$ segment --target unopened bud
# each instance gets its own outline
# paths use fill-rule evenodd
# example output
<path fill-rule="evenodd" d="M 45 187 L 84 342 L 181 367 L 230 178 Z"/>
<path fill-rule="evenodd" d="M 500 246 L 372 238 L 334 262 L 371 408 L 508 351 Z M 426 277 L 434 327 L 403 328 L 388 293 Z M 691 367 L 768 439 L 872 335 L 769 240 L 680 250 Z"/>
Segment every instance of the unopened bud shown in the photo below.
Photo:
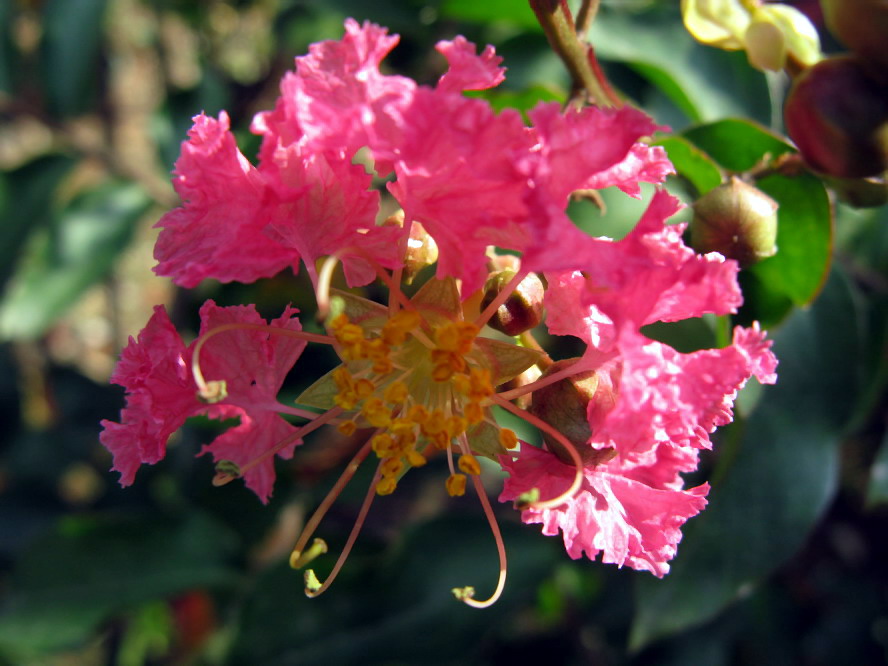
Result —
<path fill-rule="evenodd" d="M 534 391 L 530 412 L 550 425 L 566 438 L 576 449 L 585 464 L 604 462 L 613 456 L 613 449 L 598 450 L 589 446 L 593 431 L 590 421 L 590 412 L 602 416 L 611 410 L 616 402 L 616 394 L 609 377 L 603 377 L 595 370 L 574 375 Z M 562 462 L 573 465 L 573 459 L 562 443 L 544 431 L 542 435 L 547 446 Z M 557 361 L 543 373 L 542 378 L 549 376 L 576 362 L 577 358 Z"/>
<path fill-rule="evenodd" d="M 736 259 L 741 266 L 753 264 L 776 253 L 777 217 L 778 205 L 769 195 L 733 176 L 730 181 L 706 193 L 693 205 L 694 217 L 691 226 L 691 243 L 698 252 L 705 253 L 715 251 L 728 258 Z"/>
<path fill-rule="evenodd" d="M 873 75 L 871 65 L 852 54 L 828 58 L 805 70 L 795 81 L 786 99 L 784 114 L 787 131 L 807 163 L 816 171 L 839 178 L 860 178 L 880 175 L 888 169 L 888 84 Z"/>
<path fill-rule="evenodd" d="M 516 336 L 539 325 L 543 316 L 543 301 L 545 291 L 541 280 L 536 274 L 530 273 L 525 277 L 497 310 L 487 324 L 492 328 L 510 336 Z M 486 308 L 507 287 L 517 273 L 511 269 L 505 269 L 491 275 L 485 285 L 481 308 Z"/>

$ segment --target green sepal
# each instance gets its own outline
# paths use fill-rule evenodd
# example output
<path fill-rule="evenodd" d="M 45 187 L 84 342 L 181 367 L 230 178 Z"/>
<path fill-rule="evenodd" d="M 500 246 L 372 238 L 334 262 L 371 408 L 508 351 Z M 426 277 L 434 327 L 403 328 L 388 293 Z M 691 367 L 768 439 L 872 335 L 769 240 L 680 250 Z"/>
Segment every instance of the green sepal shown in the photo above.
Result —
<path fill-rule="evenodd" d="M 323 375 L 301 393 L 294 402 L 298 405 L 317 408 L 326 411 L 336 406 L 334 398 L 340 391 L 332 375 L 342 364 Z M 353 375 L 368 365 L 367 361 L 355 361 L 346 366 Z"/>
<path fill-rule="evenodd" d="M 347 316 L 350 322 L 358 325 L 365 330 L 377 330 L 383 326 L 388 318 L 388 310 L 385 306 L 370 300 L 342 290 L 331 288 L 331 319 L 343 313 Z"/>
<path fill-rule="evenodd" d="M 544 356 L 542 352 L 513 344 L 487 338 L 477 337 L 473 343 L 484 356 L 491 371 L 492 385 L 497 386 L 517 376 L 538 362 Z"/>
<path fill-rule="evenodd" d="M 443 280 L 433 278 L 429 279 L 411 299 L 411 303 L 428 319 L 427 315 L 431 313 L 441 316 L 451 321 L 457 319 L 461 311 L 460 294 L 454 279 L 449 277 Z"/>
<path fill-rule="evenodd" d="M 499 437 L 499 428 L 485 421 L 482 422 L 468 429 L 466 434 L 469 442 L 470 447 L 474 454 L 490 459 L 496 462 L 498 456 L 505 454 L 506 450 L 500 442 Z"/>

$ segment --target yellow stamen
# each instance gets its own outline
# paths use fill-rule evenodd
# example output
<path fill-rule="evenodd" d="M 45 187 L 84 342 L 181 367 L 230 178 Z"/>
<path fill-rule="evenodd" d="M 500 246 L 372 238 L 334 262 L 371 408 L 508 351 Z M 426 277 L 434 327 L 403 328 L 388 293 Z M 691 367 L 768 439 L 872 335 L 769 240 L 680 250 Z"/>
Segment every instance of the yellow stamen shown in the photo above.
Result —
<path fill-rule="evenodd" d="M 446 490 L 451 497 L 463 496 L 465 494 L 467 477 L 463 474 L 451 474 L 445 482 Z"/>
<path fill-rule="evenodd" d="M 507 449 L 512 449 L 516 447 L 519 441 L 516 434 L 511 429 L 505 428 L 501 428 L 498 435 L 499 441 L 502 446 Z"/>
<path fill-rule="evenodd" d="M 383 496 L 392 494 L 396 488 L 397 482 L 393 477 L 384 477 L 377 482 L 375 489 L 377 494 Z"/>
<path fill-rule="evenodd" d="M 354 434 L 357 428 L 357 424 L 353 420 L 349 420 L 339 424 L 336 429 L 341 433 L 346 436 L 350 436 Z"/>
<path fill-rule="evenodd" d="M 480 474 L 481 470 L 478 460 L 472 454 L 464 454 L 459 457 L 457 464 L 460 470 L 466 474 L 473 475 Z"/>

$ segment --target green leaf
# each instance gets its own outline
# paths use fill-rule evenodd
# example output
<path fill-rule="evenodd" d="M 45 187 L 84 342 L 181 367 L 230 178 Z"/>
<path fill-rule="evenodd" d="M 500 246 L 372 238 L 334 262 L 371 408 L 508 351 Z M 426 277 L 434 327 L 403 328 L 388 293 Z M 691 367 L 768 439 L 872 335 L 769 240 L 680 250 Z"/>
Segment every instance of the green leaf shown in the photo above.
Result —
<path fill-rule="evenodd" d="M 76 162 L 72 158 L 60 155 L 50 155 L 39 158 L 16 170 L 0 176 L 0 261 L 0 290 L 13 274 L 26 243 L 32 234 L 46 225 L 51 215 L 55 191 L 59 183 L 69 172 Z"/>
<path fill-rule="evenodd" d="M 456 19 L 463 21 L 485 24 L 500 22 L 506 22 L 525 29 L 540 31 L 541 29 L 532 10 L 527 2 L 516 2 L 512 0 L 485 0 L 485 2 L 478 2 L 474 0 L 445 0 L 440 9 L 441 17 Z"/>
<path fill-rule="evenodd" d="M 778 252 L 772 257 L 749 268 L 771 290 L 786 295 L 797 305 L 806 305 L 816 297 L 826 280 L 831 262 L 833 239 L 833 217 L 829 197 L 821 181 L 811 174 L 804 173 L 792 178 L 777 174 L 764 178 L 755 184 L 779 203 L 777 244 Z"/>
<path fill-rule="evenodd" d="M 654 145 L 660 145 L 665 149 L 678 174 L 688 180 L 696 190 L 699 196 L 720 185 L 723 180 L 723 175 L 717 164 L 705 153 L 681 136 L 672 136 L 657 141 Z"/>
<path fill-rule="evenodd" d="M 793 148 L 781 138 L 756 123 L 747 120 L 727 119 L 687 129 L 682 135 L 693 144 L 704 151 L 716 162 L 726 169 L 735 172 L 744 172 L 756 166 L 768 155 L 772 159 L 786 153 L 794 152 Z"/>
<path fill-rule="evenodd" d="M 56 530 L 34 544 L 22 558 L 10 581 L 9 592 L 0 612 L 0 651 L 23 660 L 84 642 L 100 624 L 114 614 L 155 599 L 162 599 L 189 588 L 232 585 L 236 575 L 226 562 L 232 555 L 235 543 L 227 528 L 205 515 L 192 512 L 182 519 L 131 517 L 76 517 L 62 521 Z"/>
<path fill-rule="evenodd" d="M 671 572 L 663 580 L 639 576 L 636 591 L 636 614 L 630 636 L 633 649 L 707 621 L 794 554 L 823 513 L 837 489 L 838 452 L 842 431 L 853 412 L 859 391 L 862 359 L 861 331 L 852 287 L 845 276 L 835 271 L 818 301 L 808 310 L 797 310 L 775 335 L 774 351 L 780 360 L 778 384 L 764 388 L 763 400 L 745 423 L 733 428 L 734 438 L 721 453 L 706 511 L 688 522 Z"/>
<path fill-rule="evenodd" d="M 533 85 L 521 90 L 511 90 L 500 88 L 495 88 L 478 91 L 468 91 L 464 94 L 469 97 L 485 99 L 489 102 L 494 111 L 498 113 L 507 108 L 516 109 L 524 113 L 535 107 L 541 102 L 553 102 L 564 103 L 565 99 L 562 92 L 543 85 Z"/>
<path fill-rule="evenodd" d="M 100 79 L 102 70 L 100 56 L 103 33 L 103 19 L 107 0 L 79 0 L 75 3 L 68 0 L 50 0 L 43 5 L 42 20 L 43 34 L 41 59 L 43 84 L 46 91 L 48 104 L 53 113 L 63 116 L 77 115 L 89 109 L 96 92 L 96 83 Z"/>
<path fill-rule="evenodd" d="M 141 188 L 132 184 L 109 184 L 86 194 L 75 200 L 58 218 L 50 229 L 44 229 L 33 239 L 11 284 L 0 305 L 0 338 L 34 338 L 46 331 L 82 293 L 109 273 L 118 255 L 128 244 L 137 222 L 148 209 L 151 201 Z"/>
<path fill-rule="evenodd" d="M 682 22 L 676 3 L 667 3 L 666 9 L 641 13 L 601 10 L 589 33 L 589 40 L 599 58 L 625 63 L 652 83 L 692 122 L 706 121 L 733 115 L 750 116 L 763 122 L 770 119 L 770 99 L 765 76 L 750 68 L 743 53 L 728 53 L 700 45 L 689 35 Z"/>

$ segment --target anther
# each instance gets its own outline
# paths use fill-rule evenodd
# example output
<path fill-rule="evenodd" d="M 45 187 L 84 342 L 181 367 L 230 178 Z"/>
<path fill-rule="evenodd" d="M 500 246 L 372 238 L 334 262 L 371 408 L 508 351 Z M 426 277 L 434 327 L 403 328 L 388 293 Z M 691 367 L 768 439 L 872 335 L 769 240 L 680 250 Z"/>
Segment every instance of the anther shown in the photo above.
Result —
<path fill-rule="evenodd" d="M 476 475 L 480 474 L 481 470 L 479 462 L 473 455 L 468 454 L 464 454 L 459 457 L 457 465 L 464 474 Z"/>
<path fill-rule="evenodd" d="M 291 554 L 289 560 L 290 567 L 294 569 L 299 569 L 314 560 L 319 556 L 328 552 L 328 547 L 325 541 L 320 538 L 314 538 L 311 546 L 306 551 L 302 552 L 294 550 Z"/>
<path fill-rule="evenodd" d="M 463 474 L 451 474 L 445 482 L 446 490 L 451 497 L 463 496 L 465 494 L 467 477 Z"/>

